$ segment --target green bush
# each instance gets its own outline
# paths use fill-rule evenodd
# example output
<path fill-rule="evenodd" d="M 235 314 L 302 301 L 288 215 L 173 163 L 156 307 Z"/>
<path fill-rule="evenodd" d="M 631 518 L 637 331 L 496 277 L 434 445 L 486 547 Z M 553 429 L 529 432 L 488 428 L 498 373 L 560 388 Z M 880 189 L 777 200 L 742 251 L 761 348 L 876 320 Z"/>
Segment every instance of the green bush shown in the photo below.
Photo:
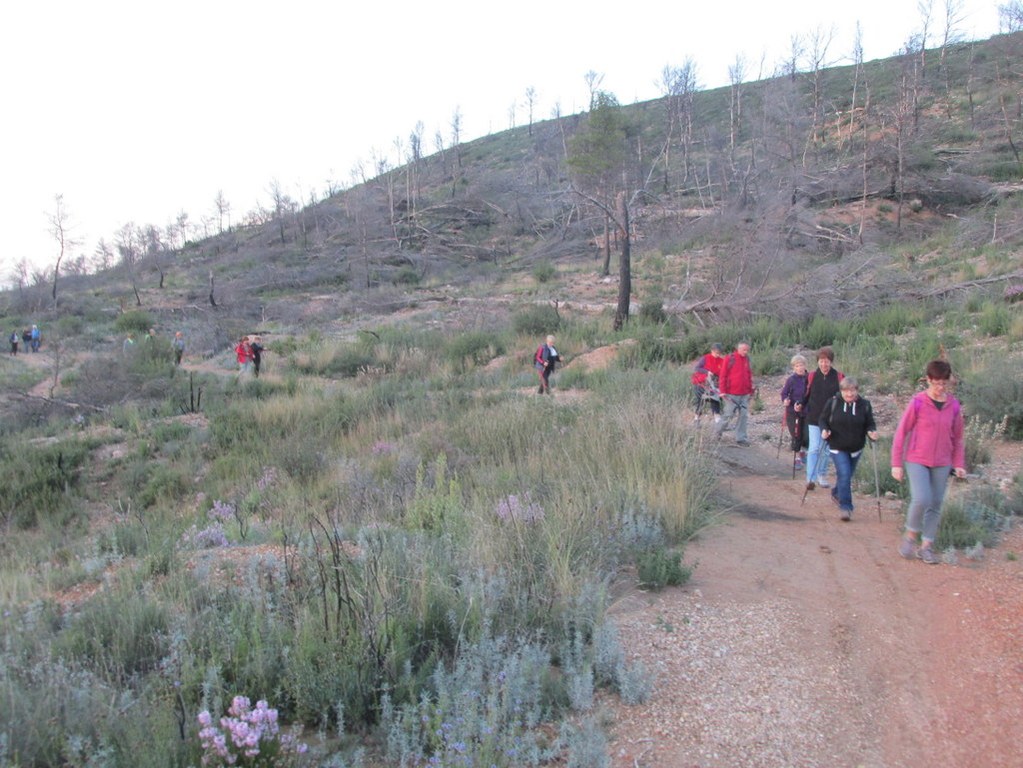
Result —
<path fill-rule="evenodd" d="M 473 331 L 457 335 L 448 342 L 445 352 L 445 357 L 452 363 L 457 373 L 462 373 L 469 367 L 482 365 L 505 352 L 504 343 L 497 334 L 483 331 Z"/>
<path fill-rule="evenodd" d="M 650 295 L 641 303 L 638 314 L 638 319 L 644 324 L 660 326 L 668 323 L 668 316 L 663 306 L 664 301 L 662 294 L 655 293 Z"/>
<path fill-rule="evenodd" d="M 35 527 L 43 517 L 61 526 L 70 520 L 77 508 L 75 492 L 81 481 L 82 469 L 88 458 L 89 450 L 87 445 L 80 441 L 65 441 L 53 444 L 29 444 L 15 448 L 8 444 L 0 447 L 0 477 L 4 478 L 4 491 L 0 496 L 0 519 L 23 529 Z"/>
<path fill-rule="evenodd" d="M 124 590 L 105 591 L 82 606 L 68 627 L 57 637 L 54 648 L 54 655 L 95 670 L 109 682 L 122 684 L 139 675 L 156 669 L 165 656 L 169 641 L 170 615 L 166 608 L 148 597 Z"/>
<path fill-rule="evenodd" d="M 994 488 L 978 488 L 971 490 L 960 498 L 947 503 L 943 512 L 935 546 L 940 550 L 951 548 L 960 549 L 968 549 L 979 544 L 989 548 L 996 543 L 1001 532 L 1005 530 L 1007 522 L 1004 497 Z"/>
<path fill-rule="evenodd" d="M 541 284 L 546 284 L 556 277 L 557 271 L 553 264 L 546 262 L 541 262 L 533 267 L 532 274 L 535 280 Z"/>
<path fill-rule="evenodd" d="M 1004 436 L 1016 439 L 1023 439 L 1023 381 L 1017 376 L 1010 376 L 1003 363 L 984 370 L 977 371 L 958 386 L 957 394 L 962 401 L 964 410 L 981 421 L 1004 426 Z"/>
<path fill-rule="evenodd" d="M 541 338 L 548 334 L 556 333 L 560 328 L 562 321 L 555 306 L 546 304 L 541 305 L 531 305 L 523 308 L 514 314 L 512 321 L 512 327 L 516 333 Z"/>
<path fill-rule="evenodd" d="M 639 554 L 637 561 L 637 574 L 640 588 L 658 591 L 667 586 L 679 586 L 686 583 L 691 576 L 691 569 L 682 565 L 682 555 L 679 551 L 660 548 Z"/>
<path fill-rule="evenodd" d="M 147 312 L 140 310 L 133 310 L 122 313 L 118 316 L 115 322 L 115 327 L 120 333 L 125 334 L 130 332 L 140 335 L 146 334 L 154 324 L 153 318 Z M 138 343 L 142 343 L 140 339 Z"/>

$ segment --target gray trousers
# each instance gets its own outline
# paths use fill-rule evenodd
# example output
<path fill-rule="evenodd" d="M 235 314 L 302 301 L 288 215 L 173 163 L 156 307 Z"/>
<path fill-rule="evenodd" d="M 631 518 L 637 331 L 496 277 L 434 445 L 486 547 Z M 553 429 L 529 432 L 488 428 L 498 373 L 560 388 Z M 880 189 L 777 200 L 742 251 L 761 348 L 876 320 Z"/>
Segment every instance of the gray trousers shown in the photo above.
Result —
<path fill-rule="evenodd" d="M 922 538 L 932 542 L 936 539 L 940 522 L 942 504 L 950 473 L 951 466 L 930 467 L 905 461 L 905 472 L 909 482 L 911 497 L 907 513 L 906 530 L 915 533 L 922 533 Z"/>

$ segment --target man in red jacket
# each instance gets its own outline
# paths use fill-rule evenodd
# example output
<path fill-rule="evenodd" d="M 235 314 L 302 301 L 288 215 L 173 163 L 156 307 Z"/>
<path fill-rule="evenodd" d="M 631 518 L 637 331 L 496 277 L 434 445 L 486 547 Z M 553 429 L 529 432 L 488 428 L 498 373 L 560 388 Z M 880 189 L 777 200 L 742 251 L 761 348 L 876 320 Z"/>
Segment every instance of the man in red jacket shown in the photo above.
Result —
<path fill-rule="evenodd" d="M 739 446 L 749 446 L 747 431 L 748 414 L 751 396 L 755 393 L 749 358 L 750 344 L 746 341 L 741 341 L 736 347 L 735 351 L 727 356 L 722 364 L 719 380 L 719 387 L 722 399 L 723 420 L 715 428 L 715 435 L 720 438 L 726 424 L 731 421 L 733 414 L 737 416 L 736 431 L 736 441 Z"/>

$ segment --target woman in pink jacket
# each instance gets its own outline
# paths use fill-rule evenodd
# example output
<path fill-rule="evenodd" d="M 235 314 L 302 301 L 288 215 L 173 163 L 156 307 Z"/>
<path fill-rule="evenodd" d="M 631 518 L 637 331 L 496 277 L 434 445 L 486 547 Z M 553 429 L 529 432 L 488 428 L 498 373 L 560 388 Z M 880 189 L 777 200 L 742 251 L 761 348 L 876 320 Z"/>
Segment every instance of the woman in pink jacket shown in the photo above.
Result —
<path fill-rule="evenodd" d="M 897 482 L 908 476 L 911 497 L 906 522 L 906 530 L 899 547 L 899 553 L 906 558 L 917 557 L 929 565 L 940 562 L 932 549 L 939 527 L 943 497 L 951 471 L 959 478 L 965 477 L 964 422 L 959 401 L 947 392 L 951 376 L 951 366 L 943 360 L 932 360 L 926 368 L 927 389 L 915 395 L 903 413 L 893 439 L 891 461 L 891 475 Z M 917 549 L 917 537 L 922 534 L 921 546 Z"/>

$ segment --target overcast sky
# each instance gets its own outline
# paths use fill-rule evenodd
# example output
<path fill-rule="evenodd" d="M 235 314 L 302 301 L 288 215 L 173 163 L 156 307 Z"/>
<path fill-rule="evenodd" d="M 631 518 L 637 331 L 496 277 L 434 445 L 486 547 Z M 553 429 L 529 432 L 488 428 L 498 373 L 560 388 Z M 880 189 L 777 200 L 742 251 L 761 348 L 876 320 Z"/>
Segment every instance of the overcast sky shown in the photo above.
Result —
<path fill-rule="evenodd" d="M 355 165 L 376 155 L 398 162 L 395 138 L 405 141 L 420 120 L 424 126 L 425 149 L 432 154 L 438 130 L 450 141 L 452 115 L 461 112 L 463 141 L 503 129 L 526 121 L 525 92 L 533 87 L 538 96 L 537 119 L 549 117 L 556 103 L 568 115 L 587 106 L 586 72 L 603 74 L 601 86 L 624 104 L 658 97 L 661 70 L 693 58 L 702 89 L 728 84 L 728 68 L 742 55 L 749 79 L 772 73 L 789 49 L 792 36 L 832 30 L 829 64 L 849 63 L 858 21 L 867 60 L 890 56 L 923 27 L 918 0 L 672 2 L 641 0 L 609 5 L 550 0 L 492 4 L 463 0 L 363 2 L 228 0 L 35 0 L 7 6 L 0 32 L 0 153 L 2 232 L 0 282 L 6 283 L 15 263 L 26 257 L 36 266 L 51 265 L 59 249 L 47 231 L 56 193 L 62 194 L 79 248 L 91 256 L 100 237 L 110 242 L 123 223 L 167 225 L 183 210 L 194 224 L 213 213 L 215 196 L 222 189 L 236 221 L 260 204 L 269 208 L 272 179 L 297 200 L 322 195 L 330 180 L 348 185 Z M 997 31 L 997 0 L 963 0 L 959 33 L 966 39 L 985 39 Z M 946 0 L 933 0 L 931 45 L 936 45 L 944 28 Z"/>

